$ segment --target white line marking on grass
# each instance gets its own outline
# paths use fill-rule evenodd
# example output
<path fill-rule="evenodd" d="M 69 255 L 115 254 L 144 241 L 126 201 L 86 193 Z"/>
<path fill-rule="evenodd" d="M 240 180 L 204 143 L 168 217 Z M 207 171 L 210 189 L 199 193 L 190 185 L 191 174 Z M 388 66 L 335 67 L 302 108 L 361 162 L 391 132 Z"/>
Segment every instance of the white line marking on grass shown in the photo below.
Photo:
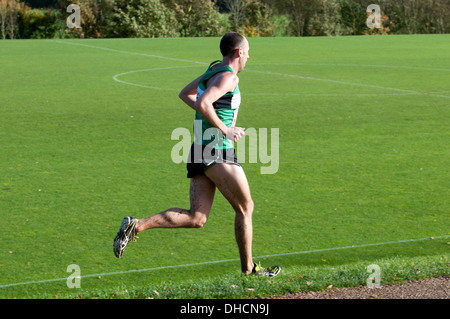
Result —
<path fill-rule="evenodd" d="M 273 75 L 289 77 L 303 79 L 308 80 L 328 82 L 337 84 L 353 86 L 358 86 L 363 87 L 380 89 L 406 93 L 420 95 L 426 95 L 433 96 L 437 97 L 450 98 L 450 96 L 443 95 L 424 92 L 420 92 L 416 91 L 389 87 L 376 85 L 349 82 L 329 79 L 318 78 L 314 77 L 283 73 L 275 72 L 265 71 L 247 70 L 255 73 L 259 73 Z"/>
<path fill-rule="evenodd" d="M 430 95 L 450 98 L 449 96 L 445 96 L 434 93 L 423 93 L 410 90 L 399 89 L 387 87 L 355 83 L 346 82 L 328 79 L 323 79 L 298 75 L 294 75 L 282 73 L 277 73 L 265 71 L 258 71 L 248 70 L 251 72 L 292 77 L 309 80 L 325 81 L 340 84 L 384 89 L 397 91 L 399 93 L 364 93 L 342 94 L 334 94 L 320 93 L 316 94 L 312 93 L 246 93 L 246 95 L 251 95 L 255 96 L 262 95 L 266 96 L 270 95 L 283 96 L 308 96 L 331 97 L 356 96 L 382 96 L 415 95 L 425 94 Z M 147 69 L 135 70 L 125 72 L 114 75 L 113 79 L 118 82 L 124 84 L 146 88 L 160 90 L 178 91 L 178 89 L 172 88 L 164 88 L 119 80 L 118 77 L 125 75 L 134 73 L 151 71 L 175 69 L 180 68 L 198 67 L 196 66 L 177 66 L 175 67 L 167 67 Z"/>
<path fill-rule="evenodd" d="M 355 245 L 339 247 L 319 249 L 305 251 L 285 253 L 269 255 L 254 257 L 257 258 L 267 258 L 271 257 L 284 256 L 304 254 L 326 251 L 342 250 L 345 249 L 358 248 L 374 246 L 404 243 L 420 241 L 437 239 L 441 239 L 450 237 L 449 235 L 445 235 L 443 236 L 438 236 L 434 237 L 434 236 L 424 238 L 414 239 L 410 239 L 394 241 L 381 243 L 371 243 L 367 244 Z"/>
<path fill-rule="evenodd" d="M 168 60 L 172 61 L 183 62 L 200 64 L 204 65 L 208 65 L 208 63 L 183 59 L 169 57 L 143 53 L 128 51 L 120 50 L 109 48 L 104 47 L 85 44 L 65 41 L 53 40 L 47 40 L 49 41 L 58 43 L 91 48 L 104 50 L 112 52 L 126 54 L 131 55 L 135 55 L 148 57 Z"/>
<path fill-rule="evenodd" d="M 315 96 L 324 97 L 332 97 L 355 96 L 395 96 L 402 95 L 419 94 L 416 92 L 406 92 L 404 93 L 364 93 L 342 94 L 336 93 L 338 94 L 316 93 L 318 94 L 310 93 L 247 93 L 244 95 L 253 96 L 258 96 L 262 95 L 267 96 L 304 96 L 308 97 L 310 96 L 317 97 Z M 125 81 L 118 78 L 122 76 L 135 73 L 144 72 L 174 69 L 185 68 L 198 67 L 196 66 L 178 66 L 174 67 L 167 67 L 146 69 L 134 70 L 121 73 L 117 74 L 113 76 L 113 80 L 120 83 L 144 88 L 159 90 L 178 91 L 178 89 L 172 88 L 165 88 Z"/>
<path fill-rule="evenodd" d="M 450 69 L 444 68 L 434 68 L 424 67 L 408 66 L 396 65 L 374 64 L 361 64 L 339 63 L 319 63 L 297 62 L 292 63 L 286 62 L 281 62 L 273 63 L 269 62 L 267 63 L 256 63 L 259 65 L 290 65 L 313 66 L 325 66 L 329 67 L 336 66 L 348 67 L 367 68 L 382 68 L 405 69 L 417 70 L 432 71 L 437 71 L 450 72 Z"/>
<path fill-rule="evenodd" d="M 450 98 L 450 96 L 443 95 L 423 92 L 419 92 L 411 90 L 401 89 L 382 86 L 366 84 L 341 81 L 329 79 L 325 79 L 291 74 L 274 72 L 264 71 L 260 71 L 252 70 L 247 68 L 246 71 L 251 72 L 273 75 L 285 76 L 308 80 L 321 81 L 328 82 L 345 85 L 356 86 L 389 90 L 406 93 L 412 94 L 423 95 L 427 95 L 437 97 L 446 98 Z M 119 53 L 133 55 L 137 55 L 180 62 L 192 63 L 204 65 L 208 65 L 208 63 L 201 62 L 184 59 L 174 58 L 169 57 L 136 52 L 120 50 L 85 44 L 65 41 L 53 40 L 47 40 L 56 43 L 72 45 L 104 50 Z M 132 84 L 136 86 L 147 87 L 149 86 L 145 86 L 136 84 Z M 155 87 L 149 87 L 150 88 L 157 88 Z"/>
<path fill-rule="evenodd" d="M 254 257 L 254 259 L 258 259 L 287 256 L 329 251 L 349 249 L 383 245 L 404 243 L 437 239 L 450 238 L 448 234 L 443 236 L 434 236 L 416 239 L 410 239 L 386 242 L 378 243 L 373 243 L 338 247 L 318 249 L 294 252 L 266 255 Z M 151 268 L 137 269 L 121 271 L 103 273 L 91 274 L 80 276 L 80 278 L 87 278 L 123 274 L 161 270 L 207 265 L 239 261 L 239 259 L 228 259 L 212 261 L 175 265 L 163 266 Z M 14 286 L 36 284 L 67 280 L 67 276 L 63 278 L 59 278 L 22 282 L 0 285 L 0 288 L 5 288 Z"/>
<path fill-rule="evenodd" d="M 416 93 L 347 93 L 349 94 L 341 93 L 343 94 L 337 93 L 273 93 L 269 92 L 267 93 L 245 93 L 245 96 L 290 96 L 313 97 L 370 97 L 393 96 L 399 96 L 412 95 L 416 95 Z"/>
<path fill-rule="evenodd" d="M 120 83 L 130 85 L 146 88 L 154 89 L 159 90 L 163 90 L 178 91 L 178 89 L 170 88 L 164 88 L 146 85 L 130 82 L 123 81 L 118 79 L 120 76 L 134 73 L 151 71 L 164 70 L 175 69 L 186 68 L 199 67 L 197 66 L 178 66 L 174 67 L 167 67 L 157 68 L 145 69 L 129 71 L 114 75 L 113 78 L 116 81 Z"/>

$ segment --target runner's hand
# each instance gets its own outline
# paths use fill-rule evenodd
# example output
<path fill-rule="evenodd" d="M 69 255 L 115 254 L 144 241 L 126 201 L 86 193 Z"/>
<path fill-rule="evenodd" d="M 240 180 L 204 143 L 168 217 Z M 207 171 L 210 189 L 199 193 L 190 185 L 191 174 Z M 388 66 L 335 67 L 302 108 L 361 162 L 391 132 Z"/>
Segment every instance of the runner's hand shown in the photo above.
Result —
<path fill-rule="evenodd" d="M 235 142 L 240 138 L 245 135 L 245 131 L 244 133 L 245 128 L 237 127 L 228 127 L 227 129 L 226 138 Z"/>

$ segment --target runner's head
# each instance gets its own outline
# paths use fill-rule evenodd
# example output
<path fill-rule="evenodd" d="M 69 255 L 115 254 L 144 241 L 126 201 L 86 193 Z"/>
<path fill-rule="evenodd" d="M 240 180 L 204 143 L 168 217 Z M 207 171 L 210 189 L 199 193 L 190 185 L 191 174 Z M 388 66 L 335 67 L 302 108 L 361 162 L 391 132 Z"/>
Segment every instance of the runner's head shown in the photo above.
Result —
<path fill-rule="evenodd" d="M 220 42 L 220 50 L 224 58 L 226 57 L 232 59 L 239 58 L 239 68 L 238 72 L 242 71 L 244 68 L 248 58 L 249 58 L 249 44 L 246 38 L 242 35 L 238 33 L 234 32 L 229 32 L 223 36 Z"/>

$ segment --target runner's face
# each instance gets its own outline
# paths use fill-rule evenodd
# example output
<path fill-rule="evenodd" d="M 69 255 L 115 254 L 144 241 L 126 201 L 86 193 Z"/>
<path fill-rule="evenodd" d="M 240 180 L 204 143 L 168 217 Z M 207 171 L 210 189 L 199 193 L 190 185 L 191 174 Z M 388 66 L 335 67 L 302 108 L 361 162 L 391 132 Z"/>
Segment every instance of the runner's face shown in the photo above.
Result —
<path fill-rule="evenodd" d="M 244 46 L 239 50 L 240 52 L 240 68 L 239 72 L 243 70 L 245 67 L 247 61 L 249 57 L 249 45 L 247 40 L 246 39 Z"/>

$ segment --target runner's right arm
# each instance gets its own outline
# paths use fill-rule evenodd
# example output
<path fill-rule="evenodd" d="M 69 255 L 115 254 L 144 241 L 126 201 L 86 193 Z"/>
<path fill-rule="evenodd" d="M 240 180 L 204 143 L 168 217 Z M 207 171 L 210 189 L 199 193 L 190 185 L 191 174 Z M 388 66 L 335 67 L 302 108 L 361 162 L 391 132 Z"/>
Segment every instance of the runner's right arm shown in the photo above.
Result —
<path fill-rule="evenodd" d="M 179 94 L 179 98 L 182 100 L 189 106 L 193 109 L 196 110 L 195 105 L 197 93 L 197 88 L 202 75 L 191 82 L 185 87 L 183 88 Z"/>
<path fill-rule="evenodd" d="M 245 135 L 244 128 L 238 127 L 229 127 L 224 124 L 217 115 L 214 109 L 213 103 L 226 93 L 232 92 L 237 85 L 239 81 L 236 75 L 229 72 L 224 72 L 213 77 L 208 87 L 194 104 L 194 108 L 213 126 L 219 129 L 226 138 L 236 142 L 241 137 Z"/>

